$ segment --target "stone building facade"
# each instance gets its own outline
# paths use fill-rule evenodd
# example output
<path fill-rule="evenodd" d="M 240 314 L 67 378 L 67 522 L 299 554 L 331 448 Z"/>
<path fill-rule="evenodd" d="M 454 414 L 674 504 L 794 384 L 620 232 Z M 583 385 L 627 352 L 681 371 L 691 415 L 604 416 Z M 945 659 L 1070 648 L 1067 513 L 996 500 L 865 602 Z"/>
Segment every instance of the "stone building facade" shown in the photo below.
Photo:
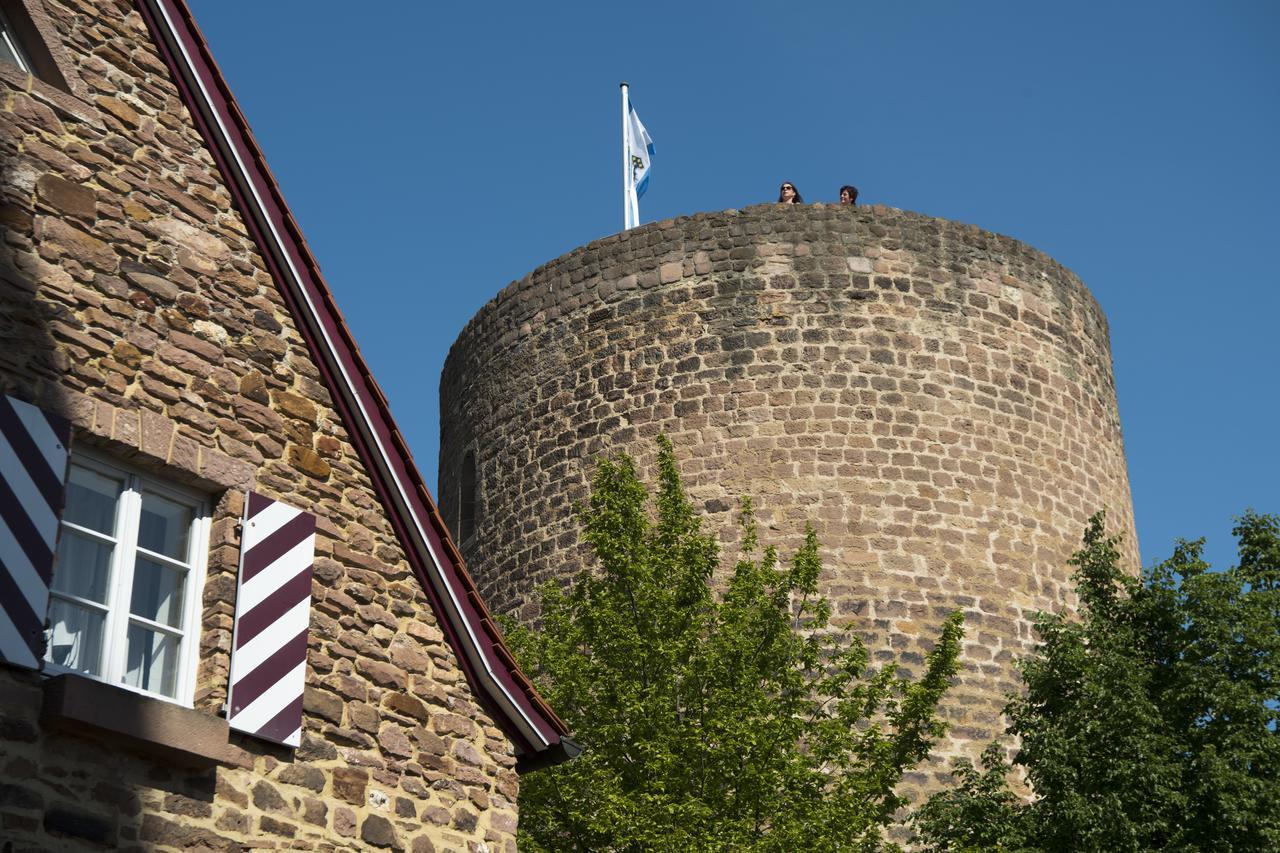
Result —
<path fill-rule="evenodd" d="M 0 552 L 0 845 L 8 851 L 99 849 L 232 850 L 255 848 L 515 851 L 519 772 L 568 755 L 563 726 L 511 661 L 238 109 L 181 0 L 2 0 L 5 50 L 0 51 Z M 276 731 L 244 722 L 255 702 L 271 695 Z M 231 679 L 257 699 L 227 702 Z M 300 600 L 270 610 L 301 582 Z M 277 645 L 254 647 L 253 640 L 279 634 Z"/>
<path fill-rule="evenodd" d="M 653 223 L 573 250 L 507 287 L 475 316 L 452 347 L 441 384 L 440 500 L 486 597 L 498 609 L 536 617 L 533 590 L 539 582 L 573 575 L 585 559 L 571 507 L 584 498 L 595 458 L 625 450 L 647 471 L 659 432 L 672 438 L 690 494 L 705 509 L 711 530 L 725 531 L 730 559 L 739 497 L 753 496 L 765 540 L 794 547 L 811 521 L 823 547 L 825 592 L 833 600 L 834 618 L 866 636 L 879 661 L 898 660 L 916 669 L 948 611 L 966 614 L 963 668 L 944 708 L 953 728 L 937 755 L 976 754 L 998 731 L 1003 698 L 1018 685 L 1012 662 L 1031 646 L 1034 613 L 1072 606 L 1067 559 L 1078 548 L 1088 516 L 1105 507 L 1134 567 L 1137 552 L 1106 320 L 1085 286 L 1068 270 L 1023 243 L 979 229 L 885 207 L 761 206 Z"/>

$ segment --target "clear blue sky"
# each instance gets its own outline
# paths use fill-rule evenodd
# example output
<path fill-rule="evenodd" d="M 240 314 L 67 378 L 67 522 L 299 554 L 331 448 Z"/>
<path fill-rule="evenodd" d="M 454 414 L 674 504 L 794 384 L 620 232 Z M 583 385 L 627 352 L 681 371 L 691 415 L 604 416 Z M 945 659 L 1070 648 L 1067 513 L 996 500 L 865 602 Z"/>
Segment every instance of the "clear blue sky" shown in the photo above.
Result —
<path fill-rule="evenodd" d="M 967 222 L 1027 241 L 1083 278 L 1109 316 L 1123 426 L 1144 564 L 1168 555 L 1175 537 L 1207 536 L 1214 563 L 1232 562 L 1231 517 L 1247 507 L 1280 513 L 1280 165 L 1280 4 L 1273 2 L 826 2 L 457 4 L 188 0 L 429 482 L 434 484 L 438 444 L 438 377 L 449 346 L 471 316 L 505 284 L 555 256 L 621 228 L 618 83 L 625 78 L 657 149 L 649 192 L 640 205 L 644 221 L 773 200 L 780 179 L 794 180 L 809 201 L 833 200 L 840 183 L 856 183 L 864 200 Z"/>

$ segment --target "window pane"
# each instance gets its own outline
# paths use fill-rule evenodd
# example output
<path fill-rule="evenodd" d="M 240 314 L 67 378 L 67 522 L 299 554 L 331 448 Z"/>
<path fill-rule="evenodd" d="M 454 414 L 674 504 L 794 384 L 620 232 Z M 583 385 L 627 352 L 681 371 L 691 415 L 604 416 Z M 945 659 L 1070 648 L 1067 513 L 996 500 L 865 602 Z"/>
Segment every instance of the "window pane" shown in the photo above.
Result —
<path fill-rule="evenodd" d="M 126 670 L 123 680 L 128 685 L 172 697 L 176 690 L 175 684 L 176 678 L 178 643 L 175 638 L 166 636 L 139 626 L 130 624 L 128 631 L 128 644 Z"/>
<path fill-rule="evenodd" d="M 9 38 L 7 32 L 3 32 L 3 24 L 0 24 L 0 60 L 16 65 L 25 70 L 25 66 L 18 57 L 12 46 Z"/>
<path fill-rule="evenodd" d="M 61 534 L 58 546 L 57 559 L 52 585 L 52 589 L 105 604 L 113 547 L 107 544 L 89 539 L 65 528 Z"/>
<path fill-rule="evenodd" d="M 134 572 L 130 610 L 135 615 L 172 626 L 180 628 L 182 622 L 183 588 L 186 573 L 139 556 Z"/>
<path fill-rule="evenodd" d="M 16 36 L 5 17 L 2 11 L 0 11 L 0 60 L 12 63 L 24 71 L 29 71 L 29 65 L 22 51 L 17 42 Z"/>
<path fill-rule="evenodd" d="M 154 494 L 144 493 L 142 500 L 142 510 L 140 519 L 138 544 L 144 548 L 184 562 L 188 560 L 188 538 L 192 523 L 193 512 L 191 508 Z"/>
<path fill-rule="evenodd" d="M 104 623 L 104 615 L 58 599 L 52 599 L 50 609 L 50 628 L 47 633 L 46 660 L 62 666 L 96 676 L 101 676 L 101 654 Z"/>
<path fill-rule="evenodd" d="M 66 520 L 108 535 L 114 535 L 116 510 L 123 485 L 122 481 L 73 465 L 70 470 L 66 496 L 66 508 L 64 514 Z"/>

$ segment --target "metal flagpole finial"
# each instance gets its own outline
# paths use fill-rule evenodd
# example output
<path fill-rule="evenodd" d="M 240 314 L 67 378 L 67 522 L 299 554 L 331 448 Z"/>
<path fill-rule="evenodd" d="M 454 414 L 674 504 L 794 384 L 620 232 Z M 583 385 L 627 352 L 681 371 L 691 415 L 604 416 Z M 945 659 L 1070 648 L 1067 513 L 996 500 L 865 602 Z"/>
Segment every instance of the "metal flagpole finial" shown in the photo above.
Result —
<path fill-rule="evenodd" d="M 628 82 L 624 80 L 620 84 L 620 88 L 625 88 L 629 86 Z"/>

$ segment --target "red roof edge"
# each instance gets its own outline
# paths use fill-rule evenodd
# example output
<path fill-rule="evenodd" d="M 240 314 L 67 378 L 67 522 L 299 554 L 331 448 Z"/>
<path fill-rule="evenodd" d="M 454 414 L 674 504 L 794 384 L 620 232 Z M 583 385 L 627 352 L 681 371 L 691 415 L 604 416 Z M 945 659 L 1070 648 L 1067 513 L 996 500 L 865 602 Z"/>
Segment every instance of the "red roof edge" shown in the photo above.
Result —
<path fill-rule="evenodd" d="M 204 138 L 251 233 L 324 378 L 338 410 L 446 636 L 478 698 L 517 747 L 517 769 L 523 771 L 568 759 L 579 752 L 564 724 L 518 668 L 462 560 L 391 415 L 387 402 L 372 376 L 230 90 L 184 0 L 134 0 L 172 73 L 185 103 Z"/>

